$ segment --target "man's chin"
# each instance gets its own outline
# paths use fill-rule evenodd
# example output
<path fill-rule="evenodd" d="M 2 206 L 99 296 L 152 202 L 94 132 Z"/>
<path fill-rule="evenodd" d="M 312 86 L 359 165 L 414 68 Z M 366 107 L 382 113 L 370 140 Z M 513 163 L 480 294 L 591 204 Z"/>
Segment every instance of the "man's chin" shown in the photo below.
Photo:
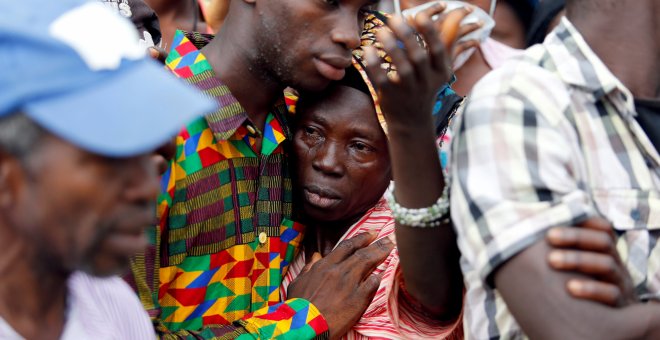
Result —
<path fill-rule="evenodd" d="M 80 266 L 79 270 L 96 277 L 101 277 L 120 276 L 124 275 L 128 272 L 130 260 L 127 258 L 123 259 L 113 258 L 105 258 L 103 259 L 98 259 L 95 261 L 89 263 L 85 263 L 81 266 Z"/>

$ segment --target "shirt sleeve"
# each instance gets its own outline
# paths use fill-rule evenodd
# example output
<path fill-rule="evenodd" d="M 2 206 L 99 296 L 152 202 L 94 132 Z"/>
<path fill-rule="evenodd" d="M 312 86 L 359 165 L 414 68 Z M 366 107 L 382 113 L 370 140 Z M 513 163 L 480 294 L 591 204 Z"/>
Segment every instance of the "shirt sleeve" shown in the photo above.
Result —
<path fill-rule="evenodd" d="M 237 338 L 241 340 L 252 339 L 278 339 L 283 340 L 327 338 L 329 334 L 327 324 L 317 308 L 307 300 L 294 298 L 272 306 L 266 307 L 248 315 L 241 320 L 235 323 L 243 327 L 248 331 L 246 333 Z"/>
<path fill-rule="evenodd" d="M 390 314 L 390 318 L 397 328 L 399 333 L 405 338 L 414 339 L 437 339 L 454 340 L 463 339 L 462 312 L 453 320 L 442 321 L 434 318 L 424 310 L 424 306 L 420 303 L 405 290 L 405 285 L 399 263 L 397 262 L 394 279 L 390 288 L 391 291 L 388 297 L 388 309 Z"/>
<path fill-rule="evenodd" d="M 480 278 L 492 287 L 491 275 L 496 268 L 543 237 L 547 229 L 560 225 L 572 225 L 594 213 L 584 186 L 577 176 L 580 150 L 575 131 L 564 113 L 571 100 L 564 89 L 553 77 L 543 80 L 542 70 L 507 70 L 499 69 L 483 79 L 475 88 L 464 113 L 458 118 L 456 135 L 452 145 L 451 169 L 452 173 L 451 195 L 452 219 L 458 235 L 458 244 L 464 258 L 478 271 Z M 534 72 L 534 79 L 526 72 Z"/>
<path fill-rule="evenodd" d="M 126 281 L 137 291 L 139 298 L 150 317 L 159 338 L 168 340 L 183 339 L 303 339 L 328 338 L 328 325 L 316 307 L 304 299 L 291 299 L 275 305 L 261 309 L 232 324 L 206 326 L 202 329 L 170 331 L 160 318 L 162 312 L 159 302 L 159 288 L 161 284 L 159 276 L 160 268 L 162 234 L 169 226 L 168 216 L 174 195 L 174 187 L 175 179 L 184 175 L 176 172 L 180 168 L 173 159 L 161 182 L 161 193 L 158 199 L 158 205 L 157 216 L 159 224 L 148 230 L 149 247 L 145 252 L 134 257 L 131 262 L 131 273 L 126 277 Z M 178 137 L 177 144 L 181 145 L 182 141 Z M 177 150 L 177 157 L 181 151 Z"/>

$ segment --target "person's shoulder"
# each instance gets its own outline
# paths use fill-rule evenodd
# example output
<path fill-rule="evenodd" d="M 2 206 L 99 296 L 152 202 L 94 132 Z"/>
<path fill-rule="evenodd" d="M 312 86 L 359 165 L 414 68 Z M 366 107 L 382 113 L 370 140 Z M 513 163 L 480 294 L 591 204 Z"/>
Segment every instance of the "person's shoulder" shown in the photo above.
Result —
<path fill-rule="evenodd" d="M 124 280 L 117 276 L 105 277 L 97 277 L 81 272 L 75 272 L 69 280 L 69 288 L 76 306 L 84 313 L 86 320 L 90 321 L 87 327 L 93 329 L 108 327 L 115 327 L 115 334 L 131 335 L 152 334 L 153 330 L 148 315 L 142 306 L 136 294 Z M 97 324 L 97 320 L 103 320 L 104 326 Z"/>
<path fill-rule="evenodd" d="M 500 67 L 490 72 L 477 83 L 468 97 L 468 102 L 475 106 L 480 102 L 491 107 L 504 106 L 521 110 L 532 110 L 548 116 L 554 116 L 559 118 L 570 104 L 570 90 L 568 86 L 560 77 L 554 67 L 553 62 L 544 46 L 538 44 L 528 49 L 521 55 L 506 62 Z"/>

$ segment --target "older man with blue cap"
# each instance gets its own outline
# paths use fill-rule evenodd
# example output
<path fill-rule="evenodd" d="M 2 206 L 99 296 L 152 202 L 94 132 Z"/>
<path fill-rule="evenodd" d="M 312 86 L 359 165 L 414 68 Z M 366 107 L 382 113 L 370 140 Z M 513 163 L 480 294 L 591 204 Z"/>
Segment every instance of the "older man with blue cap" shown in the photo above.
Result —
<path fill-rule="evenodd" d="M 152 156 L 153 150 L 165 143 L 189 120 L 214 109 L 215 105 L 144 57 L 144 51 L 137 43 L 136 33 L 132 25 L 99 3 L 69 0 L 53 1 L 27 0 L 3 4 L 0 19 L 0 119 L 0 249 L 0 264 L 0 339 L 81 339 L 96 338 L 131 339 L 154 338 L 153 329 L 140 303 L 127 285 L 115 275 L 122 272 L 133 254 L 144 249 L 146 241 L 143 229 L 153 222 L 153 202 L 158 190 L 158 174 Z"/>

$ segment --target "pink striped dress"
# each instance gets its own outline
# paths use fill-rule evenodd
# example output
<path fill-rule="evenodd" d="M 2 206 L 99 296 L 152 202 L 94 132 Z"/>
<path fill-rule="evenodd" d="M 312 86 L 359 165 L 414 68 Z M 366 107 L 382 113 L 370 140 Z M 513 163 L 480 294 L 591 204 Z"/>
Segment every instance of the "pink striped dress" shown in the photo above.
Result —
<path fill-rule="evenodd" d="M 396 246 L 383 263 L 375 270 L 374 274 L 384 273 L 380 286 L 373 300 L 359 321 L 342 339 L 463 339 L 462 322 L 462 316 L 452 323 L 443 323 L 430 319 L 404 300 L 405 293 L 401 291 L 401 276 L 398 253 Z M 395 223 L 386 201 L 382 199 L 343 235 L 340 241 L 368 231 L 378 231 L 378 238 L 389 237 L 394 240 Z M 304 251 L 301 251 L 291 265 L 283 280 L 280 293 L 285 300 L 287 287 L 301 271 L 305 264 L 305 258 Z"/>

